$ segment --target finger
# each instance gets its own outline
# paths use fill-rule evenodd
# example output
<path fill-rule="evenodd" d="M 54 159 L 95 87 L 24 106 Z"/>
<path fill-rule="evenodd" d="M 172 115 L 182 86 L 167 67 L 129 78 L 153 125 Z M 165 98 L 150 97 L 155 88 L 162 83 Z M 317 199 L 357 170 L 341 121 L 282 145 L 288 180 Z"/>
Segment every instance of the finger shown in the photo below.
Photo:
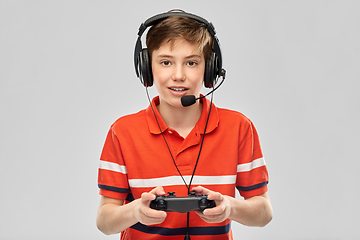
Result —
<path fill-rule="evenodd" d="M 167 215 L 168 214 L 164 211 L 156 210 L 149 208 L 145 208 L 143 213 L 146 217 L 154 219 L 165 219 Z"/>
<path fill-rule="evenodd" d="M 220 206 L 217 206 L 213 208 L 209 208 L 204 210 L 203 213 L 204 216 L 217 216 L 223 214 L 225 211 L 224 207 L 222 205 L 218 205 Z"/>
<path fill-rule="evenodd" d="M 226 219 L 224 214 L 216 215 L 205 215 L 199 211 L 196 211 L 197 215 L 204 221 L 208 223 L 217 223 L 222 222 Z"/>
<path fill-rule="evenodd" d="M 159 224 L 163 222 L 166 219 L 167 213 L 163 211 L 159 211 L 147 208 L 142 212 L 141 220 L 142 218 L 141 223 L 142 223 L 146 225 L 150 225 Z"/>
<path fill-rule="evenodd" d="M 142 196 L 142 200 L 139 205 L 138 210 L 137 220 L 143 224 L 148 225 L 158 224 L 163 222 L 167 216 L 167 212 L 155 210 L 150 208 L 150 201 L 148 201 L 148 197 L 152 197 L 156 198 L 154 194 L 147 193 L 143 193 Z"/>
<path fill-rule="evenodd" d="M 151 193 L 144 192 L 143 194 L 142 192 L 141 198 L 141 202 L 145 204 L 150 201 L 155 200 L 156 196 L 155 194 Z"/>
<path fill-rule="evenodd" d="M 212 191 L 201 186 L 197 186 L 197 187 L 192 188 L 192 191 L 197 191 L 195 192 L 200 193 L 204 195 L 208 195 L 208 199 L 211 200 L 219 201 L 223 201 L 223 195 L 221 193 Z"/>
<path fill-rule="evenodd" d="M 194 187 L 193 186 L 192 191 L 194 191 L 198 193 L 200 193 L 204 195 L 208 195 L 211 191 L 201 186 L 196 186 L 198 187 Z"/>
<path fill-rule="evenodd" d="M 162 196 L 166 194 L 162 186 L 159 186 L 155 188 L 150 191 L 150 193 L 151 193 L 157 196 Z"/>
<path fill-rule="evenodd" d="M 211 200 L 215 200 L 216 202 L 220 202 L 224 200 L 224 198 L 222 194 L 218 192 L 210 192 L 210 193 L 206 195 L 208 195 L 208 199 Z"/>
<path fill-rule="evenodd" d="M 157 195 L 158 196 L 162 196 L 165 195 L 165 191 L 164 191 L 163 187 L 159 186 L 160 187 L 157 187 L 153 189 L 149 192 L 148 193 L 146 192 L 142 193 L 141 197 L 142 201 L 142 202 L 151 201 L 155 199 Z"/>

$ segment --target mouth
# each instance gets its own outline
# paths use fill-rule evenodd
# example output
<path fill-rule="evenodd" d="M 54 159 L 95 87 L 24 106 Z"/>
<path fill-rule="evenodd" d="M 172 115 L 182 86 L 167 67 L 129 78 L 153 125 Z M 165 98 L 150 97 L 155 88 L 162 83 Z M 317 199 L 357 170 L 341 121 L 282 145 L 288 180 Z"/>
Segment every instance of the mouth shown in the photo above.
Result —
<path fill-rule="evenodd" d="M 183 92 L 189 89 L 182 87 L 170 87 L 169 89 L 176 92 Z"/>

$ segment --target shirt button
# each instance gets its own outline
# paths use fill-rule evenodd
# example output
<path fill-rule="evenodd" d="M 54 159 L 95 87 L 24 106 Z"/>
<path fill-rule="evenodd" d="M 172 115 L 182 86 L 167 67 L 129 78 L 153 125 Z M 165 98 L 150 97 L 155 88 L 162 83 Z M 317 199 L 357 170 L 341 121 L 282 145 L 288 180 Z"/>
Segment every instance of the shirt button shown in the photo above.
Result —
<path fill-rule="evenodd" d="M 174 133 L 170 130 L 167 132 L 170 134 Z"/>

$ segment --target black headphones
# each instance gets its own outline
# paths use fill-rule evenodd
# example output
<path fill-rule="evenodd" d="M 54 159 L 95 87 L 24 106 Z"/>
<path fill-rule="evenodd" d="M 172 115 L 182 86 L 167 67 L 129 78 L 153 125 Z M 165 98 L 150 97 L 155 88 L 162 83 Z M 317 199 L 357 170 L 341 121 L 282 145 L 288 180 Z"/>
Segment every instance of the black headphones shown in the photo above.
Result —
<path fill-rule="evenodd" d="M 169 17 L 174 16 L 187 17 L 195 20 L 205 25 L 208 31 L 213 38 L 213 49 L 211 53 L 210 57 L 206 62 L 205 66 L 204 79 L 204 87 L 210 88 L 214 86 L 219 76 L 223 76 L 225 71 L 222 68 L 222 57 L 220 48 L 220 44 L 218 38 L 214 35 L 216 34 L 214 26 L 206 20 L 196 15 L 190 13 L 180 12 L 168 12 L 153 16 L 140 25 L 138 34 L 138 38 L 135 47 L 134 55 L 134 59 L 135 71 L 137 76 L 145 87 L 149 87 L 153 85 L 153 77 L 150 58 L 147 48 L 142 48 L 141 37 L 144 32 L 148 27 L 152 26 L 165 19 Z"/>

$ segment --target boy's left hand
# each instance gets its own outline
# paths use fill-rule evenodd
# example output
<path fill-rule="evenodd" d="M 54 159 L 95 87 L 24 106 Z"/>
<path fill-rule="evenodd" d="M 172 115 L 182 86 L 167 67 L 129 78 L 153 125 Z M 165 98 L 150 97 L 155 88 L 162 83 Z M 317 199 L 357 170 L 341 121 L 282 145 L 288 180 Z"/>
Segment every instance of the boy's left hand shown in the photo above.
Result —
<path fill-rule="evenodd" d="M 229 218 L 231 211 L 231 202 L 229 198 L 231 198 L 229 196 L 225 196 L 218 192 L 215 192 L 200 186 L 197 187 L 195 187 L 191 190 L 204 195 L 208 195 L 208 199 L 211 200 L 215 200 L 216 206 L 217 207 L 205 209 L 202 214 L 199 210 L 197 213 L 201 219 L 208 223 L 219 223 L 224 221 Z"/>

